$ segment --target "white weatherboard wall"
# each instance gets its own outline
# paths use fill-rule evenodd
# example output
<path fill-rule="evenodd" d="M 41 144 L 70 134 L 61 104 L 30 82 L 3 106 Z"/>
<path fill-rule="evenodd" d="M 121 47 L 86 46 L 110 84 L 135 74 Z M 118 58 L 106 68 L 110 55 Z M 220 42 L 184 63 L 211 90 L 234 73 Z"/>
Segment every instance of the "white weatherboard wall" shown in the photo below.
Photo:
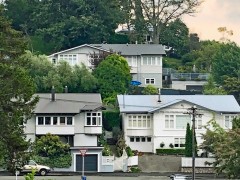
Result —
<path fill-rule="evenodd" d="M 156 153 L 156 149 L 160 148 L 160 143 L 164 142 L 165 144 L 165 148 L 169 148 L 170 143 L 174 144 L 174 138 L 185 138 L 186 133 L 186 129 L 166 129 L 165 126 L 165 115 L 182 115 L 187 112 L 188 108 L 191 108 L 193 104 L 183 103 L 180 103 L 173 105 L 156 112 L 155 111 L 154 118 L 154 143 L 153 152 Z M 210 120 L 214 118 L 214 114 L 213 113 L 203 109 L 202 107 L 197 107 L 197 108 L 202 110 L 197 112 L 203 114 L 202 117 L 202 125 L 206 125 Z M 197 144 L 201 144 L 202 143 L 201 134 L 205 132 L 204 128 L 200 129 L 196 129 Z M 222 125 L 223 119 L 222 121 L 222 117 L 218 117 L 221 115 L 216 115 L 215 117 L 220 125 Z"/>

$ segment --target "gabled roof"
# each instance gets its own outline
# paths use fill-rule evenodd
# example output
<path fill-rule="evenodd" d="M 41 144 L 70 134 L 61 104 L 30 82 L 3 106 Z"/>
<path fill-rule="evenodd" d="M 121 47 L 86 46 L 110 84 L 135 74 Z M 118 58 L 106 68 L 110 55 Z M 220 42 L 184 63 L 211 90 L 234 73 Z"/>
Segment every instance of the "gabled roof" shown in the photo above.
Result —
<path fill-rule="evenodd" d="M 52 56 L 63 53 L 73 50 L 84 47 L 88 47 L 102 51 L 111 52 L 109 50 L 98 48 L 100 47 L 96 47 L 89 44 L 84 44 L 79 46 L 78 46 L 68 49 L 54 53 L 48 56 L 48 57 L 52 57 Z"/>
<path fill-rule="evenodd" d="M 240 107 L 237 102 L 233 95 L 228 95 L 162 95 L 160 96 L 161 102 L 158 102 L 158 95 L 118 95 L 118 101 L 120 109 L 120 112 L 125 113 L 132 112 L 130 113 L 138 112 L 149 113 L 165 108 L 182 101 L 185 101 L 191 104 L 197 105 L 202 107 L 216 112 L 231 113 L 240 113 Z"/>
<path fill-rule="evenodd" d="M 55 55 L 63 53 L 80 48 L 85 47 L 89 47 L 98 50 L 108 52 L 112 51 L 114 52 L 121 53 L 121 55 L 126 55 L 124 56 L 131 55 L 165 55 L 165 51 L 163 46 L 159 44 L 85 44 L 78 46 L 68 49 L 49 55 L 49 57 L 51 57 Z"/>
<path fill-rule="evenodd" d="M 35 94 L 35 96 L 39 96 L 39 101 L 36 106 L 34 113 L 38 114 L 39 113 L 50 113 L 48 114 L 57 113 L 69 113 L 76 114 L 81 112 L 82 111 L 93 111 L 102 108 L 102 102 L 100 94 L 88 93 L 56 93 L 55 101 L 51 101 L 51 94 L 49 93 L 46 93 L 42 94 Z"/>

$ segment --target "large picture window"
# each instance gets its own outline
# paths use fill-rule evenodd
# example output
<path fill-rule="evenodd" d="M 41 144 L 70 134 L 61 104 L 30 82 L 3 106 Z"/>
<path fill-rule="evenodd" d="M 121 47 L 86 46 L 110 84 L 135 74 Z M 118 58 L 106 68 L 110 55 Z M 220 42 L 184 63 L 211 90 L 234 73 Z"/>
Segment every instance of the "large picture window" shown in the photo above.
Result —
<path fill-rule="evenodd" d="M 99 112 L 90 112 L 86 113 L 86 123 L 84 123 L 88 126 L 102 126 L 102 114 Z"/>
<path fill-rule="evenodd" d="M 162 65 L 161 57 L 149 56 L 144 56 L 142 59 L 142 64 L 145 65 Z"/>
<path fill-rule="evenodd" d="M 187 125 L 188 122 L 190 125 L 191 121 L 191 117 L 188 115 L 176 115 L 176 129 L 186 129 Z"/>
<path fill-rule="evenodd" d="M 75 54 L 76 55 L 72 54 L 65 54 L 63 55 L 59 55 L 59 59 L 62 60 L 66 61 L 67 62 L 71 65 L 76 65 L 77 63 L 77 55 Z"/>
<path fill-rule="evenodd" d="M 129 115 L 128 118 L 128 127 L 131 128 L 151 128 L 151 124 L 152 116 L 150 115 Z"/>

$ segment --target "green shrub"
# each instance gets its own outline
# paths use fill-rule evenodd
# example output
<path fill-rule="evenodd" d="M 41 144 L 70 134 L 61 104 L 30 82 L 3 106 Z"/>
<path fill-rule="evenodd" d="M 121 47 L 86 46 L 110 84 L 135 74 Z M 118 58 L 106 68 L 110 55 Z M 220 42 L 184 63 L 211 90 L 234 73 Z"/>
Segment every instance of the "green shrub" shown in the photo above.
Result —
<path fill-rule="evenodd" d="M 103 152 L 102 150 L 102 155 L 105 156 L 112 156 L 113 154 L 109 146 L 110 145 L 105 144 L 104 147 Z"/>
<path fill-rule="evenodd" d="M 161 155 L 165 154 L 168 155 L 184 155 L 185 153 L 185 149 L 156 149 L 156 154 Z"/>
<path fill-rule="evenodd" d="M 25 180 L 34 180 L 35 179 L 36 169 L 32 169 L 31 173 L 29 173 L 24 176 Z"/>
<path fill-rule="evenodd" d="M 108 131 L 112 131 L 113 127 L 121 127 L 121 117 L 119 111 L 104 111 L 102 112 L 103 118 L 103 125 L 104 129 L 106 129 Z"/>
<path fill-rule="evenodd" d="M 134 173 L 138 173 L 142 171 L 141 170 L 139 167 L 135 166 L 134 166 L 130 168 L 130 172 Z"/>
<path fill-rule="evenodd" d="M 125 149 L 128 156 L 128 157 L 132 157 L 134 154 L 132 150 L 128 145 L 126 148 L 127 149 Z"/>

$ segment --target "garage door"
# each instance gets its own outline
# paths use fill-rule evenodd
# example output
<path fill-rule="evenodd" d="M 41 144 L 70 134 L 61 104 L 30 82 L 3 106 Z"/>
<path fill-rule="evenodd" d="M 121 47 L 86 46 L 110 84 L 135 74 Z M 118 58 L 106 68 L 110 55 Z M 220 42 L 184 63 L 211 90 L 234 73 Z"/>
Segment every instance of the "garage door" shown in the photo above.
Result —
<path fill-rule="evenodd" d="M 84 171 L 88 171 L 97 172 L 98 156 L 99 155 L 93 155 L 87 154 L 84 158 Z M 76 155 L 76 171 L 82 171 L 82 156 L 80 155 Z"/>

